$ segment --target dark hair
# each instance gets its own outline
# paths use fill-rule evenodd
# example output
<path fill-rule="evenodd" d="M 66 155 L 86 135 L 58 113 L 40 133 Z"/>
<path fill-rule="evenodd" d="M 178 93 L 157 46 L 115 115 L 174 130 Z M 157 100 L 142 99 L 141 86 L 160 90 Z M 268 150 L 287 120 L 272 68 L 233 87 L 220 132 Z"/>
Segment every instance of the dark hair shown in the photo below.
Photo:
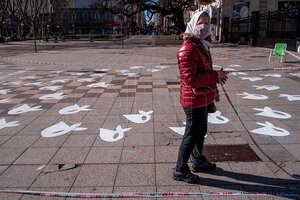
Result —
<path fill-rule="evenodd" d="M 209 11 L 203 11 L 199 17 L 198 21 L 201 17 L 206 16 L 209 18 L 210 18 L 210 16 L 208 12 Z"/>

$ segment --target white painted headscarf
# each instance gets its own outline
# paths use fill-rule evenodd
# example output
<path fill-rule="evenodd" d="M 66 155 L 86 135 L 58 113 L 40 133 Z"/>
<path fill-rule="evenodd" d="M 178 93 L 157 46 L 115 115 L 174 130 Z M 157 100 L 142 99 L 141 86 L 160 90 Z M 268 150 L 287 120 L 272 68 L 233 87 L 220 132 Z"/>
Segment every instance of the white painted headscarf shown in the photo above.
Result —
<path fill-rule="evenodd" d="M 209 15 L 209 12 L 207 11 L 199 11 L 194 14 L 194 15 L 190 20 L 187 25 L 187 27 L 185 33 L 186 34 L 194 34 L 194 30 L 197 25 L 197 23 L 199 19 L 204 13 Z M 210 44 L 211 43 L 205 40 L 201 40 L 201 42 L 207 51 L 209 51 Z"/>

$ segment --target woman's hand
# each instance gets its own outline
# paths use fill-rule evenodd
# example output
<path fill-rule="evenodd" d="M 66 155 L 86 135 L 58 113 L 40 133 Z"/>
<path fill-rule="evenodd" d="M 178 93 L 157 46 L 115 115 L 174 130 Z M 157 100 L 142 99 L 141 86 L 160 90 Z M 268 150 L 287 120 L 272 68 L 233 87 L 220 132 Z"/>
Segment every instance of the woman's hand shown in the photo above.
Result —
<path fill-rule="evenodd" d="M 222 67 L 220 71 L 217 71 L 218 77 L 219 79 L 221 84 L 225 84 L 225 82 L 226 82 L 228 78 L 227 75 L 229 72 L 223 71 L 223 69 Z"/>

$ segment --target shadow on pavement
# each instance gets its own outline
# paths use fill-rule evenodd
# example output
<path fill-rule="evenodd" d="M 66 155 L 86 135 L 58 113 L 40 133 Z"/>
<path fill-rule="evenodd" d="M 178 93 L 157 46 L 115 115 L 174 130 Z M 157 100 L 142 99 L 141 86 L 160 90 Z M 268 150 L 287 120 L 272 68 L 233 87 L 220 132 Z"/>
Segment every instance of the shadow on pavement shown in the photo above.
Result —
<path fill-rule="evenodd" d="M 208 173 L 217 176 L 221 176 L 239 180 L 241 185 L 243 188 L 243 192 L 258 193 L 271 193 L 275 196 L 282 197 L 289 199 L 300 199 L 300 182 L 296 180 L 292 179 L 283 179 L 274 177 L 274 178 L 255 175 L 236 172 L 227 171 L 220 168 L 218 168 L 213 172 Z M 215 188 L 220 188 L 229 190 L 234 188 L 231 186 L 235 185 L 235 187 L 237 183 L 224 180 L 218 180 L 210 178 L 202 178 L 200 174 L 201 179 L 200 184 L 206 186 L 211 186 Z M 300 175 L 292 175 L 295 177 L 300 178 Z M 289 196 L 292 194 L 297 194 L 294 196 Z"/>

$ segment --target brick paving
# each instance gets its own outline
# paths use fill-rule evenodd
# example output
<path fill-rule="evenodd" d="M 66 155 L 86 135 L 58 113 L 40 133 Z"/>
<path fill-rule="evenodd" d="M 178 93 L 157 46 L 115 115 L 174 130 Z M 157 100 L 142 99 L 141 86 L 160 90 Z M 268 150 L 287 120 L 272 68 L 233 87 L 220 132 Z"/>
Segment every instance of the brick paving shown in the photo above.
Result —
<path fill-rule="evenodd" d="M 277 67 L 293 66 L 293 71 L 247 71 L 247 74 L 231 74 L 225 89 L 239 114 L 238 118 L 220 86 L 221 102 L 216 104 L 221 115 L 211 116 L 205 150 L 210 159 L 217 162 L 218 169 L 212 173 L 199 174 L 203 181 L 198 185 L 190 185 L 172 180 L 171 172 L 175 164 L 181 136 L 180 131 L 174 132 L 169 127 L 174 127 L 181 131 L 184 126 L 185 117 L 179 102 L 179 75 L 176 63 L 176 52 L 180 46 L 151 47 L 143 45 L 148 38 L 136 38 L 134 45 L 129 43 L 135 38 L 125 42 L 125 49 L 118 48 L 118 43 L 102 47 L 100 43 L 93 47 L 77 46 L 71 42 L 69 48 L 52 51 L 42 51 L 37 54 L 27 53 L 0 57 L 0 188 L 69 192 L 98 192 L 107 193 L 130 192 L 163 192 L 167 191 L 188 192 L 220 192 L 227 191 L 264 192 L 299 192 L 300 184 L 271 162 L 268 157 L 279 163 L 290 174 L 299 176 L 300 168 L 299 158 L 300 128 L 298 124 L 300 117 L 299 63 L 268 63 L 269 49 L 243 46 L 217 45 L 212 49 L 215 68 L 222 67 L 227 70 L 271 69 Z M 262 109 L 266 107 L 289 114 L 291 118 L 279 119 L 265 115 L 258 115 L 255 109 Z M 64 199 L 62 198 L 46 198 L 23 195 L 0 194 L 0 199 Z M 272 136 L 253 133 L 267 122 L 277 127 L 268 131 Z M 268 100 L 249 99 L 247 93 L 267 96 Z M 281 87 L 275 90 L 259 89 L 253 86 L 268 86 L 268 85 Z M 260 199 L 260 197 L 226 197 L 232 199 Z M 263 79 L 253 82 L 241 77 L 258 77 Z M 283 197 L 275 196 L 271 199 L 296 199 L 293 197 Z M 220 197 L 198 197 L 194 199 L 212 199 Z M 291 102 L 286 95 L 297 95 Z M 284 134 L 287 130 L 290 135 L 284 136 L 276 136 L 273 134 Z M 122 115 L 134 115 L 130 121 Z M 193 199 L 180 197 L 171 199 Z M 140 114 L 148 111 L 151 114 Z M 224 122 L 225 117 L 229 122 Z"/>

